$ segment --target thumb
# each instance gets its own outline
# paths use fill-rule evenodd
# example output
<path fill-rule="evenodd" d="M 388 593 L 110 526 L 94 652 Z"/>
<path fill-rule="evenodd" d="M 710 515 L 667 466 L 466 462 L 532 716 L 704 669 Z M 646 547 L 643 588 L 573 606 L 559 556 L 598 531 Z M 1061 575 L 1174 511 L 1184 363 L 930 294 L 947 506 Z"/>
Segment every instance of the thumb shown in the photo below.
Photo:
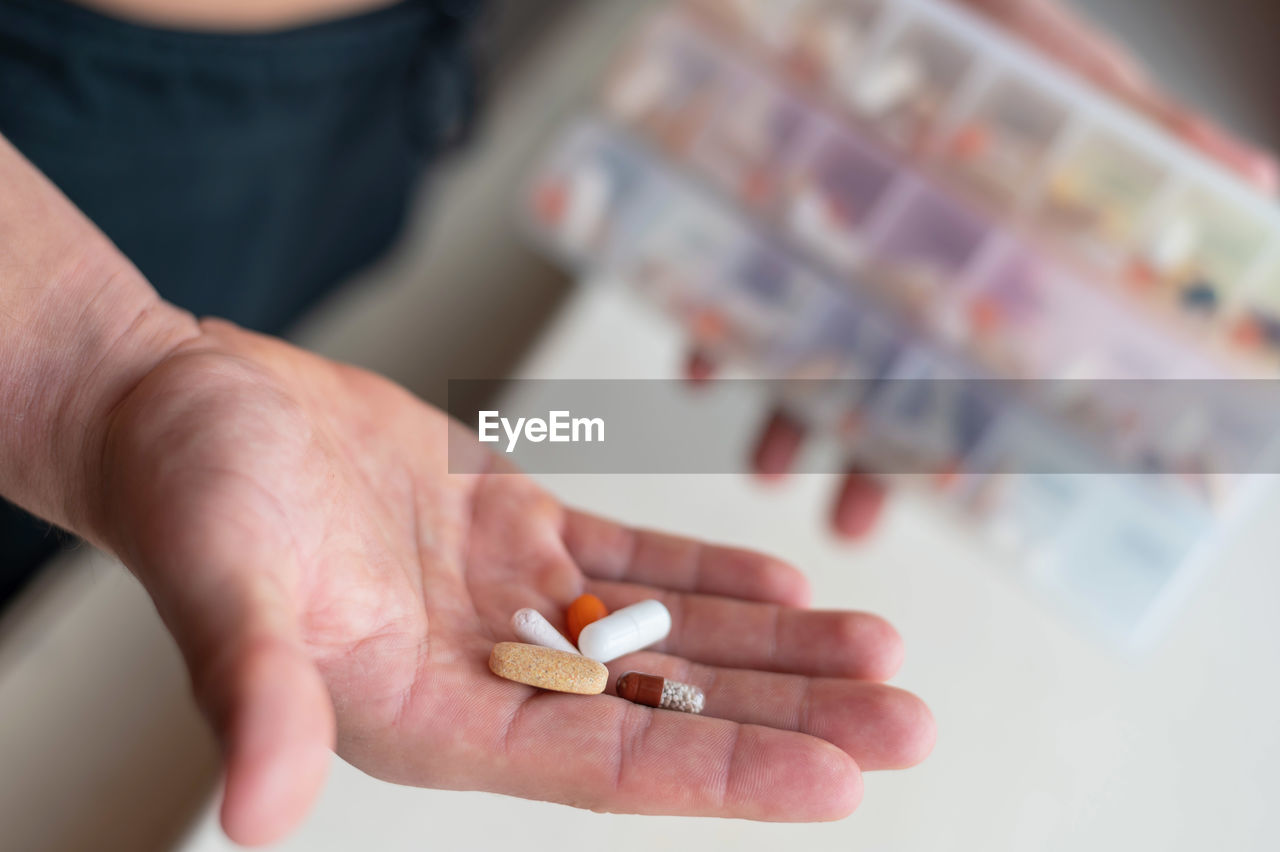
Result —
<path fill-rule="evenodd" d="M 295 607 L 273 576 L 281 562 L 248 558 L 241 552 L 232 569 L 218 564 L 161 565 L 141 576 L 186 660 L 197 702 L 212 725 L 222 745 L 225 768 L 225 788 L 220 818 L 226 834 L 239 844 L 265 844 L 281 839 L 303 819 L 323 784 L 335 738 L 334 710 L 326 685 L 300 638 Z"/>
<path fill-rule="evenodd" d="M 1238 138 L 1169 98 L 1150 78 L 1137 60 L 1118 43 L 1068 8 L 1052 0 L 968 0 L 970 5 L 987 14 L 1030 43 L 1181 137 L 1187 142 L 1239 174 L 1265 192 L 1275 193 L 1278 181 L 1276 160 L 1273 155 Z"/>
<path fill-rule="evenodd" d="M 316 668 L 295 643 L 277 635 L 240 636 L 220 664 L 196 686 L 197 695 L 223 746 L 226 773 L 221 822 L 229 838 L 239 843 L 253 845 L 278 841 L 299 824 L 317 797 L 324 780 L 334 742 L 334 713 L 327 690 Z"/>

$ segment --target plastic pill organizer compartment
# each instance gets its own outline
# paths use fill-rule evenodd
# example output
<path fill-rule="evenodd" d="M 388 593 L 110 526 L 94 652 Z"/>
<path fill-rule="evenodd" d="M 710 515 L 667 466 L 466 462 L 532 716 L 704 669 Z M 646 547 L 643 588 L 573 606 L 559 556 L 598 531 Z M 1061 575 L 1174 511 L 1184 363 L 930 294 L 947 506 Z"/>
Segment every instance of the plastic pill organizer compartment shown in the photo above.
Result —
<path fill-rule="evenodd" d="M 681 322 L 703 351 L 771 378 L 926 379 L 1039 379 L 1027 394 L 978 390 L 975 382 L 902 382 L 833 384 L 796 382 L 781 401 L 794 415 L 841 441 L 849 455 L 884 470 L 935 470 L 930 487 L 1009 558 L 1017 575 L 1075 618 L 1126 646 L 1145 643 L 1231 522 L 1257 495 L 1263 478 L 1229 471 L 1262 470 L 1275 454 L 1267 422 L 1196 394 L 1200 406 L 1111 380 L 1275 378 L 1280 353 L 1280 217 L 1269 202 L 1164 134 L 963 10 L 932 0 L 700 0 L 665 10 L 620 59 L 602 94 L 602 118 L 583 120 L 566 132 L 531 183 L 525 212 L 541 245 L 580 271 L 626 280 Z M 1145 474 L 1081 475 L 1055 471 L 1150 470 Z M 1071 398 L 1071 380 L 1084 380 L 1085 399 Z"/>

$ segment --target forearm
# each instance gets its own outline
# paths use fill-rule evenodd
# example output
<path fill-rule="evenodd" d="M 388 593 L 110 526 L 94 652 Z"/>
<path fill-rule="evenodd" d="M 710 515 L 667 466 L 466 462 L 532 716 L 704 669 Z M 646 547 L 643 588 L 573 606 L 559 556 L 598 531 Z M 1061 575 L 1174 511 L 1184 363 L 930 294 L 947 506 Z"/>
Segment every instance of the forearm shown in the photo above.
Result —
<path fill-rule="evenodd" d="M 0 136 L 0 494 L 51 521 L 92 539 L 98 469 L 105 422 L 112 407 L 175 347 L 199 334 L 192 317 L 164 302 L 139 273 L 63 195 L 4 139 Z"/>

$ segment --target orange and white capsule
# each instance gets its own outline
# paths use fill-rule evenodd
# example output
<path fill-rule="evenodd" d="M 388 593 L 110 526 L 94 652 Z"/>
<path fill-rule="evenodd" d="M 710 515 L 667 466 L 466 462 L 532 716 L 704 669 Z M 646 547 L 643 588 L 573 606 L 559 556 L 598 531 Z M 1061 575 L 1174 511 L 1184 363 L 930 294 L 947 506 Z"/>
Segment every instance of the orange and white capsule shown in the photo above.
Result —
<path fill-rule="evenodd" d="M 623 674 L 617 679 L 616 688 L 618 696 L 630 701 L 648 706 L 696 714 L 701 714 L 705 705 L 705 693 L 696 686 L 666 679 L 660 676 L 631 671 Z"/>

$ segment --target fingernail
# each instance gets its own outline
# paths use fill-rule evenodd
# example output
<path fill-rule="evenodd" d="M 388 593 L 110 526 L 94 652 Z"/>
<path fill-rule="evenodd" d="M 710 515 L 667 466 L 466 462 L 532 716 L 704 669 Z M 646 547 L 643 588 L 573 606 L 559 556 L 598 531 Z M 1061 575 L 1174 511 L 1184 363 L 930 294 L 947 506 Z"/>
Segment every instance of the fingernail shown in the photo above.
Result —
<path fill-rule="evenodd" d="M 1262 165 L 1256 178 L 1260 186 L 1270 195 L 1276 195 L 1280 190 L 1280 168 L 1274 160 L 1269 159 Z"/>
<path fill-rule="evenodd" d="M 872 530 L 882 511 L 887 492 L 883 483 L 878 479 L 855 469 L 848 474 L 837 497 L 833 522 L 836 532 L 843 537 L 851 539 L 862 539 Z"/>
<path fill-rule="evenodd" d="M 767 479 L 777 479 L 789 473 L 805 437 L 805 427 L 781 411 L 772 414 L 758 442 L 753 460 L 753 468 L 757 474 Z"/>
<path fill-rule="evenodd" d="M 1254 185 L 1269 195 L 1275 195 L 1280 189 L 1280 167 L 1272 156 L 1263 152 L 1250 151 L 1246 153 L 1250 160 L 1246 176 Z"/>
<path fill-rule="evenodd" d="M 686 377 L 692 384 L 701 384 L 707 382 L 714 373 L 715 367 L 711 359 L 703 351 L 695 351 L 690 355 L 686 365 Z"/>
<path fill-rule="evenodd" d="M 1236 138 L 1206 120 L 1196 117 L 1189 126 L 1189 137 L 1211 153 L 1219 153 L 1224 160 L 1239 173 L 1256 186 L 1269 194 L 1275 194 L 1279 180 L 1276 160 L 1268 153 Z"/>

